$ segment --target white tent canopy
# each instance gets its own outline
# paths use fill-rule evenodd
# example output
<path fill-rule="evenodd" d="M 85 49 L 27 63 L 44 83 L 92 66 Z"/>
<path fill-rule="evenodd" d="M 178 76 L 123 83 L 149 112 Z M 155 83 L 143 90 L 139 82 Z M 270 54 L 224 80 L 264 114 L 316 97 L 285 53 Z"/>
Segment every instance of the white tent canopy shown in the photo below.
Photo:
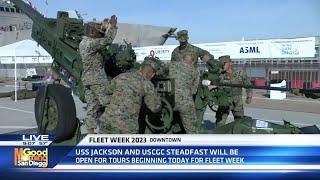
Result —
<path fill-rule="evenodd" d="M 1 47 L 0 48 L 0 56 L 50 56 L 50 54 L 43 48 L 34 41 L 32 40 L 24 40 L 19 42 L 18 42 L 8 45 Z"/>
<path fill-rule="evenodd" d="M 17 59 L 17 63 L 51 63 L 52 59 L 49 53 L 43 48 L 34 41 L 32 40 L 24 40 L 19 42 L 18 42 L 8 45 L 1 47 L 0 48 L 0 60 L 1 64 L 13 64 L 14 62 L 14 57 L 18 58 Z"/>

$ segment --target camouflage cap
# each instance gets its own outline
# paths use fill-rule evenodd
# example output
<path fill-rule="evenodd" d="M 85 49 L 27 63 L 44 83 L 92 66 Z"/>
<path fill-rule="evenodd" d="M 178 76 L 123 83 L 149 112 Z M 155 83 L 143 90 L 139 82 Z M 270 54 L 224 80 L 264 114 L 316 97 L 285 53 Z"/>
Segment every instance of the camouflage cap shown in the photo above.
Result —
<path fill-rule="evenodd" d="M 101 33 L 105 33 L 105 30 L 102 29 L 102 24 L 100 23 L 94 22 L 90 22 L 89 21 L 88 26 L 94 28 Z"/>
<path fill-rule="evenodd" d="M 226 63 L 230 60 L 230 56 L 228 55 L 223 56 L 219 57 L 219 61 L 224 65 Z"/>
<path fill-rule="evenodd" d="M 184 35 L 188 35 L 188 31 L 186 30 L 182 30 L 178 32 L 177 33 L 177 37 L 183 36 Z"/>
<path fill-rule="evenodd" d="M 143 62 L 142 65 L 148 65 L 152 67 L 156 72 L 159 70 L 161 65 L 160 66 L 160 61 L 159 61 L 160 59 L 156 57 L 152 57 L 146 56 L 148 57 L 145 57 Z"/>

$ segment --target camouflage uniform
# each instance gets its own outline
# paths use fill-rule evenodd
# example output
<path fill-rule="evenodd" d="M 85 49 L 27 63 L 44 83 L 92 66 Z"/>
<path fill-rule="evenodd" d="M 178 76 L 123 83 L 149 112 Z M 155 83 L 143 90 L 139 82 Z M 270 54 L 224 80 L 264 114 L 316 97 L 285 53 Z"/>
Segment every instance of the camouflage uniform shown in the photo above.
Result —
<path fill-rule="evenodd" d="M 174 79 L 175 85 L 174 83 L 175 89 L 175 111 L 179 111 L 182 123 L 187 134 L 194 134 L 198 133 L 200 126 L 201 122 L 197 119 L 195 106 L 193 98 L 193 95 L 196 94 L 199 82 L 199 74 L 193 66 L 183 61 L 172 62 L 169 66 L 169 74 L 170 78 Z"/>
<path fill-rule="evenodd" d="M 206 55 L 210 56 L 211 59 L 212 55 L 207 51 L 195 46 L 188 43 L 185 49 L 180 50 L 180 46 L 176 47 L 172 53 L 171 57 L 171 61 L 178 61 L 182 60 L 184 55 L 187 54 L 188 54 L 192 55 L 193 59 L 195 61 L 195 65 L 196 63 L 199 57 L 200 57 L 201 60 L 203 60 L 203 57 Z"/>
<path fill-rule="evenodd" d="M 206 62 L 211 59 L 214 59 L 214 56 L 212 55 L 207 51 L 195 46 L 188 43 L 187 40 L 189 39 L 187 30 L 182 30 L 177 33 L 177 37 L 180 42 L 180 46 L 176 47 L 172 53 L 171 56 L 171 61 L 179 61 L 183 60 L 183 56 L 186 55 L 191 55 L 192 57 L 194 66 L 196 66 L 198 59 L 199 58 L 205 62 Z M 206 106 L 200 109 L 196 109 L 196 113 L 199 120 L 202 121 Z M 199 91 L 201 91 L 203 90 L 201 86 L 199 86 Z M 182 42 L 186 43 L 184 44 L 186 45 L 182 45 Z"/>
<path fill-rule="evenodd" d="M 85 96 L 87 104 L 87 111 L 85 121 L 87 129 L 94 129 L 97 127 L 96 116 L 100 105 L 105 105 L 108 101 L 105 94 L 105 88 L 107 84 L 108 80 L 106 74 L 104 70 L 103 61 L 103 57 L 99 51 L 106 47 L 107 45 L 111 44 L 116 35 L 117 31 L 117 26 L 111 26 L 104 38 L 92 38 L 84 36 L 79 46 L 80 53 L 82 61 L 83 66 L 83 70 L 81 79 L 85 88 Z"/>
<path fill-rule="evenodd" d="M 221 87 L 221 89 L 225 91 L 228 95 L 228 100 L 229 106 L 219 106 L 217 111 L 216 114 L 216 126 L 218 127 L 222 126 L 226 124 L 226 120 L 228 116 L 230 111 L 232 111 L 234 118 L 235 121 L 241 119 L 244 115 L 243 103 L 242 96 L 242 88 L 228 87 Z M 234 70 L 230 78 L 227 74 L 223 74 L 219 77 L 221 78 L 221 83 L 236 84 L 251 85 L 251 83 L 248 79 L 246 75 L 243 71 L 238 71 Z M 246 89 L 247 98 L 251 98 L 252 96 L 252 89 Z"/>
<path fill-rule="evenodd" d="M 204 60 L 204 57 L 207 56 L 206 58 L 207 60 L 213 58 L 213 56 L 207 51 L 195 46 L 188 43 L 187 43 L 185 48 L 183 48 L 182 50 L 181 45 L 175 48 L 171 55 L 171 61 L 180 61 L 182 60 L 184 55 L 187 54 L 191 55 L 195 63 L 193 64 L 196 64 L 196 61 L 197 63 L 199 56 L 201 60 Z M 186 30 L 182 30 L 177 33 L 178 39 L 182 37 L 183 36 L 188 36 L 188 31 Z"/>
<path fill-rule="evenodd" d="M 139 122 L 138 122 L 140 110 L 143 102 L 152 112 L 156 112 L 160 111 L 161 105 L 161 101 L 160 96 L 158 96 L 155 90 L 154 86 L 150 80 L 146 78 L 144 74 L 139 71 L 135 71 L 121 74 L 111 80 L 111 82 L 107 88 L 107 93 L 111 95 L 110 104 L 106 105 L 106 110 L 100 118 L 101 123 L 100 126 L 100 133 L 105 134 L 137 134 L 139 129 Z"/>

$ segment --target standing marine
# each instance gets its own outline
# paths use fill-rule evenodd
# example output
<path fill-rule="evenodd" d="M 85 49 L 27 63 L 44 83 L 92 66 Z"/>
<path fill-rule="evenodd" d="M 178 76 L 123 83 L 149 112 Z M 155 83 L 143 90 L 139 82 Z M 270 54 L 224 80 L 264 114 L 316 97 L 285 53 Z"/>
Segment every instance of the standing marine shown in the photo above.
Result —
<path fill-rule="evenodd" d="M 196 134 L 199 132 L 201 121 L 197 119 L 195 104 L 193 98 L 194 95 L 196 94 L 199 83 L 200 76 L 198 71 L 194 67 L 195 62 L 191 54 L 184 54 L 182 61 L 174 61 L 169 64 L 169 77 L 174 79 L 175 101 L 175 105 L 174 110 L 178 112 L 183 126 L 187 134 Z"/>
<path fill-rule="evenodd" d="M 222 126 L 226 124 L 226 121 L 230 111 L 233 113 L 234 119 L 235 121 L 239 120 L 244 117 L 244 112 L 242 96 L 242 88 L 230 87 L 217 87 L 225 91 L 228 96 L 228 105 L 223 105 L 218 106 L 218 109 L 216 113 L 216 127 L 218 127 Z M 230 56 L 223 56 L 219 58 L 220 61 L 223 65 L 224 72 L 221 74 L 220 78 L 220 82 L 226 84 L 242 84 L 246 86 L 251 84 L 250 80 L 247 77 L 246 73 L 242 71 L 235 70 L 233 67 L 232 62 L 230 58 Z M 246 89 L 246 104 L 250 104 L 252 100 L 252 89 Z"/>
<path fill-rule="evenodd" d="M 160 97 L 157 93 L 151 80 L 155 75 L 157 71 L 160 67 L 158 61 L 150 58 L 144 61 L 140 66 L 139 70 L 131 72 L 123 73 L 119 75 L 112 79 L 110 83 L 107 87 L 107 94 L 111 96 L 110 103 L 106 106 L 106 110 L 100 118 L 100 133 L 105 134 L 135 134 L 139 133 L 139 115 L 141 108 L 144 104 L 151 112 L 156 113 L 161 110 L 161 101 Z"/>
<path fill-rule="evenodd" d="M 187 30 L 182 30 L 178 32 L 177 33 L 177 38 L 179 42 L 180 45 L 173 50 L 171 57 L 171 61 L 179 61 L 183 60 L 183 56 L 187 54 L 191 55 L 192 57 L 194 66 L 196 67 L 199 58 L 204 62 L 207 64 L 212 64 L 213 61 L 214 63 L 214 56 L 212 55 L 207 51 L 193 45 L 188 42 L 189 38 Z M 199 85 L 197 91 L 199 92 L 196 97 L 195 101 L 199 104 L 199 102 L 204 102 L 203 99 L 205 92 L 209 91 L 208 87 Z M 202 121 L 207 105 L 206 103 L 200 105 L 201 107 L 196 109 L 196 113 L 199 120 L 200 121 Z"/>
<path fill-rule="evenodd" d="M 106 105 L 108 101 L 107 97 L 105 93 L 105 88 L 108 82 L 107 76 L 104 69 L 103 57 L 100 51 L 110 45 L 114 39 L 117 33 L 117 18 L 114 14 L 110 19 L 105 19 L 102 24 L 94 23 L 89 23 L 86 29 L 85 35 L 80 43 L 79 48 L 83 66 L 83 70 L 81 78 L 85 89 L 85 97 L 87 104 L 87 110 L 85 119 L 85 123 L 88 134 L 92 134 L 97 127 L 97 112 L 101 105 Z M 107 33 L 104 32 L 108 29 Z"/>

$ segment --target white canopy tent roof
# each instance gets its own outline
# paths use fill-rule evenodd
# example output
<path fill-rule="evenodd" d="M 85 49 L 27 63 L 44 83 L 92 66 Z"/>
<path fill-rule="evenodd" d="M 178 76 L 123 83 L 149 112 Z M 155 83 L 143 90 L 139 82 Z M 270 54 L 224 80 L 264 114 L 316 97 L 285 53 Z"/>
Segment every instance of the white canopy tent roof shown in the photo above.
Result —
<path fill-rule="evenodd" d="M 8 45 L 1 47 L 0 48 L 0 56 L 50 56 L 50 54 L 33 40 L 24 40 L 19 42 L 18 42 Z"/>
<path fill-rule="evenodd" d="M 32 40 L 25 40 L 18 42 L 8 45 L 1 47 L 0 48 L 0 63 L 3 64 L 13 64 L 14 62 L 14 58 L 12 57 L 16 57 L 17 61 L 17 63 L 51 63 L 52 59 L 49 53 L 43 48 L 34 41 Z"/>

